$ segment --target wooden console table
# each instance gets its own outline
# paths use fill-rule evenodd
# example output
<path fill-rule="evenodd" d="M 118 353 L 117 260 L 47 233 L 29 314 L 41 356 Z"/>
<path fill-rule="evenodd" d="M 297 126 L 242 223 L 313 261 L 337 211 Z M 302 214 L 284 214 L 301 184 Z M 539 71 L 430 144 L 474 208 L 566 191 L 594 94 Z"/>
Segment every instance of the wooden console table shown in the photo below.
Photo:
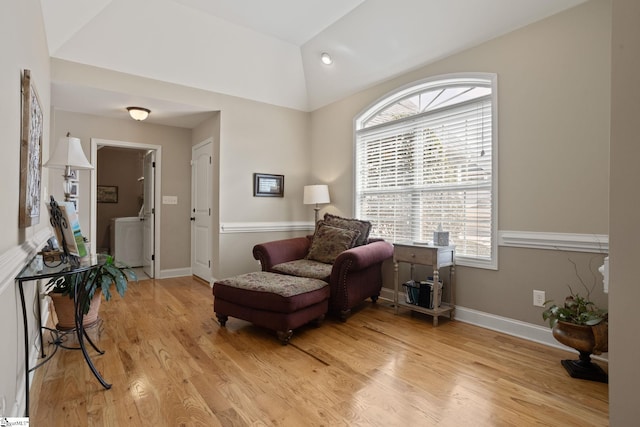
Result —
<path fill-rule="evenodd" d="M 411 310 L 427 314 L 433 316 L 433 325 L 438 326 L 438 316 L 448 315 L 450 319 L 454 319 L 455 301 L 455 246 L 434 246 L 407 244 L 394 244 L 394 253 L 393 257 L 394 269 L 394 301 L 396 314 L 398 314 L 400 306 Z M 434 303 L 434 308 L 428 308 L 406 302 L 400 295 L 399 284 L 399 262 L 411 263 L 411 276 L 413 280 L 414 264 L 433 266 L 433 283 L 437 284 L 440 279 L 440 267 L 449 267 L 449 297 L 448 301 L 443 301 L 438 308 Z M 441 299 L 439 294 L 442 290 L 435 284 L 433 300 L 437 301 Z"/>

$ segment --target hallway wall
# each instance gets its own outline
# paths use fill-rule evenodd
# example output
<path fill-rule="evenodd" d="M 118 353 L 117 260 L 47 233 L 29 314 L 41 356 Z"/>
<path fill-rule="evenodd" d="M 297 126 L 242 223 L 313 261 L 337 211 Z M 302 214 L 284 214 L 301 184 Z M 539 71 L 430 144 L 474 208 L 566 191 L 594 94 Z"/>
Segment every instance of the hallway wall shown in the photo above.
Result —
<path fill-rule="evenodd" d="M 18 228 L 21 130 L 21 77 L 24 69 L 29 69 L 38 94 L 43 115 L 42 159 L 48 159 L 50 151 L 50 64 L 40 4 L 38 0 L 0 1 L 0 27 L 6 36 L 0 37 L 0 50 L 2 57 L 0 73 L 0 144 L 3 150 L 0 159 L 0 193 L 2 200 L 0 207 L 0 285 L 0 340 L 3 344 L 3 349 L 0 353 L 0 404 L 0 415 L 11 417 L 23 416 L 25 408 L 25 396 L 24 335 L 18 290 L 14 278 L 42 245 L 51 234 L 46 203 L 48 199 L 46 190 L 49 171 L 46 167 L 42 169 L 40 219 L 38 224 L 25 228 Z M 39 291 L 37 283 L 32 282 L 25 285 L 25 301 L 29 328 L 27 341 L 31 344 L 30 354 L 34 363 L 37 350 L 35 346 L 38 328 L 35 316 Z"/>
<path fill-rule="evenodd" d="M 115 119 L 58 110 L 54 112 L 52 133 L 58 137 L 68 132 L 81 139 L 84 152 L 89 155 L 90 138 L 94 138 L 162 146 L 162 173 L 160 178 L 164 195 L 176 196 L 179 202 L 175 205 L 162 205 L 160 201 L 156 201 L 156 207 L 161 213 L 161 243 L 160 270 L 182 269 L 190 265 L 190 183 L 191 133 L 190 129 L 139 122 L 135 122 L 129 118 Z M 89 171 L 80 171 L 80 220 L 82 232 L 87 235 L 90 229 L 90 194 L 89 189 L 90 175 Z M 53 176 L 50 182 L 51 191 L 58 199 L 61 195 L 54 193 L 62 186 L 55 183 Z M 88 236 L 93 242 L 94 236 Z"/>

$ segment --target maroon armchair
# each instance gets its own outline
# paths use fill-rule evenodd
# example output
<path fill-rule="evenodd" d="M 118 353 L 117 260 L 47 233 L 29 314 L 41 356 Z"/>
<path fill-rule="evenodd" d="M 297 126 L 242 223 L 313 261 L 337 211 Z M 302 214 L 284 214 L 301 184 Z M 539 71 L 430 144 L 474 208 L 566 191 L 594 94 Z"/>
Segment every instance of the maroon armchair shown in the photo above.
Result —
<path fill-rule="evenodd" d="M 311 277 L 323 280 L 330 284 L 330 293 L 329 306 L 331 311 L 338 312 L 343 322 L 350 315 L 351 309 L 369 297 L 375 303 L 380 293 L 382 285 L 381 266 L 384 260 L 391 258 L 393 254 L 393 246 L 388 242 L 377 239 L 368 240 L 366 244 L 347 249 L 340 253 L 331 264 L 305 259 L 310 249 L 312 240 L 310 236 L 268 242 L 256 245 L 253 249 L 253 255 L 255 259 L 260 261 L 263 271 L 306 277 Z"/>

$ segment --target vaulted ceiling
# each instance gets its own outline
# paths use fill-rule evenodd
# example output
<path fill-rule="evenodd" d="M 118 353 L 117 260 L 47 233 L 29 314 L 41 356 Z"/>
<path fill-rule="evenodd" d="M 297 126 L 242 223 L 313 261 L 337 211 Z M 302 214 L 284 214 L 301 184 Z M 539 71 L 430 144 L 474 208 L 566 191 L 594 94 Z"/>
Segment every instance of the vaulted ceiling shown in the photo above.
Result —
<path fill-rule="evenodd" d="M 586 0 L 204 0 L 41 0 L 49 51 L 52 57 L 305 111 L 311 111 L 380 82 L 478 44 L 574 6 Z M 99 111 L 100 91 L 95 89 L 90 100 L 80 92 L 86 90 L 53 82 L 52 103 L 56 108 L 80 111 L 78 104 L 92 102 L 93 106 L 84 105 L 82 111 Z M 328 52 L 335 62 L 328 66 L 320 62 L 321 52 Z"/>

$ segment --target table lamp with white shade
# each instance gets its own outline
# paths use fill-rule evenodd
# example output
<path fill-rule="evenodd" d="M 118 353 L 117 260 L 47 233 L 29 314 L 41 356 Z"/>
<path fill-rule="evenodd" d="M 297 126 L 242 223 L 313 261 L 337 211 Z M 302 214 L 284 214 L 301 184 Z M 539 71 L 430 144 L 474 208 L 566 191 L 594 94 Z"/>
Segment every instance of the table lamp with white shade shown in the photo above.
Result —
<path fill-rule="evenodd" d="M 77 200 L 77 190 L 75 196 L 73 190 L 74 180 L 79 179 L 73 173 L 74 170 L 87 169 L 93 169 L 93 167 L 86 157 L 82 149 L 80 138 L 71 137 L 68 133 L 67 136 L 60 139 L 53 153 L 50 158 L 44 165 L 44 167 L 53 168 L 64 169 L 64 185 L 65 201 Z"/>
<path fill-rule="evenodd" d="M 323 204 L 330 203 L 329 191 L 327 185 L 308 185 L 304 187 L 303 204 L 315 204 L 314 210 L 315 212 L 315 221 L 317 224 L 319 212 L 319 204 Z"/>

